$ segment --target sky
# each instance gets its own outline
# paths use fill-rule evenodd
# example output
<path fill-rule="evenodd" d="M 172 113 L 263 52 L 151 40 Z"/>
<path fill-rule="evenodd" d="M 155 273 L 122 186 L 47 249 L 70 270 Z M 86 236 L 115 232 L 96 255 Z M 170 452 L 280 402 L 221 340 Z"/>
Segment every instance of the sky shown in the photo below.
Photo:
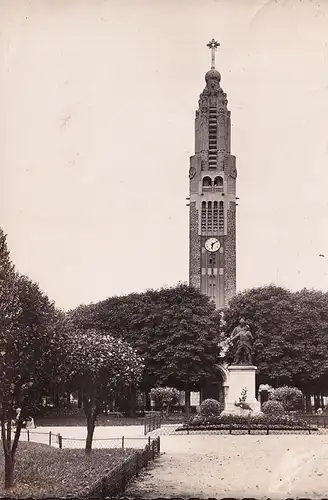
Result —
<path fill-rule="evenodd" d="M 327 183 L 328 179 L 328 1 L 294 0 L 125 0 L 0 0 L 0 224 L 7 235 L 8 246 L 18 271 L 31 276 L 59 307 L 67 309 L 111 296 L 188 281 L 188 182 L 189 158 L 194 152 L 194 119 L 199 96 L 205 85 L 204 76 L 210 65 L 210 53 L 205 44 L 214 37 L 221 43 L 216 56 L 222 87 L 227 94 L 232 118 L 232 152 L 237 158 L 237 195 L 239 199 L 237 222 L 237 290 L 274 283 L 295 290 L 305 287 L 328 290 Z"/>

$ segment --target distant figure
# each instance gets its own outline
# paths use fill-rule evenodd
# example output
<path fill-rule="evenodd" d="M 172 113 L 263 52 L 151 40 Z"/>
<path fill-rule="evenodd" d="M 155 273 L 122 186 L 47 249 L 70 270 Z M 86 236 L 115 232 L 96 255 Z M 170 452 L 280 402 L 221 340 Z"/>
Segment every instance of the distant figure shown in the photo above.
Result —
<path fill-rule="evenodd" d="M 245 324 L 245 320 L 242 318 L 239 323 L 239 324 L 233 331 L 230 338 L 231 343 L 236 342 L 236 346 L 235 355 L 233 363 L 237 365 L 252 365 L 252 347 L 253 337 L 250 330 L 249 325 Z"/>
<path fill-rule="evenodd" d="M 30 429 L 35 428 L 35 425 L 33 417 L 29 417 L 26 419 L 26 423 L 25 427 L 26 429 Z"/>

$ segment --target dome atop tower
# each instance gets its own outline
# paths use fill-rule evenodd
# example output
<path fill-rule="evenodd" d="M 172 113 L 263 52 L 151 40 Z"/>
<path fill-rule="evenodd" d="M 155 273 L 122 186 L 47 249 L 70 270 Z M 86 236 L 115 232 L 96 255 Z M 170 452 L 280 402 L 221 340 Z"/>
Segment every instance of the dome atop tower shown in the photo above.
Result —
<path fill-rule="evenodd" d="M 216 69 L 212 68 L 206 73 L 205 78 L 206 83 L 211 80 L 217 80 L 219 83 L 221 79 L 221 74 Z"/>

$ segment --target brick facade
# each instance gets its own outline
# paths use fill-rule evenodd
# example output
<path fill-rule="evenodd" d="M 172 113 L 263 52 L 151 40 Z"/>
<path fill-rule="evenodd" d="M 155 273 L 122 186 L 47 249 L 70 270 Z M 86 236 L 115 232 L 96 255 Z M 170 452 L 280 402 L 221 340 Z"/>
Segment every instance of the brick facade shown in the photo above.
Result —
<path fill-rule="evenodd" d="M 198 220 L 199 216 L 195 201 L 190 204 L 190 222 L 189 245 L 189 279 L 190 283 L 197 288 L 200 288 L 201 284 L 201 251 L 200 247 L 201 243 L 201 238 L 198 232 L 199 223 Z"/>
<path fill-rule="evenodd" d="M 225 305 L 227 305 L 231 299 L 235 296 L 236 292 L 236 203 L 230 201 L 230 206 L 228 210 L 227 217 L 227 221 L 228 231 L 225 242 L 225 278 L 224 282 L 225 296 Z"/>
<path fill-rule="evenodd" d="M 189 256 L 189 277 L 190 283 L 198 288 L 213 300 L 217 308 L 224 307 L 236 293 L 236 158 L 230 153 L 231 131 L 230 112 L 227 108 L 227 98 L 220 85 L 221 76 L 215 69 L 211 69 L 205 76 L 206 86 L 199 99 L 199 108 L 196 112 L 195 125 L 195 153 L 190 159 L 190 211 Z M 206 250 L 205 244 L 209 237 L 219 241 L 221 247 L 214 251 Z"/>

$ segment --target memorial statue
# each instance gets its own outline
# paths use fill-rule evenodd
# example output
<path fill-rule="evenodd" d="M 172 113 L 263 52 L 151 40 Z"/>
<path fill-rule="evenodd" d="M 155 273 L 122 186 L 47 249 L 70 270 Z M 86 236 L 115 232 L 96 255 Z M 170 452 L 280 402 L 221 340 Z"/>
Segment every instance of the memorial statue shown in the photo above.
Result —
<path fill-rule="evenodd" d="M 239 324 L 232 332 L 230 338 L 230 343 L 235 343 L 235 354 L 233 364 L 238 365 L 252 365 L 252 345 L 253 337 L 250 330 L 249 325 L 246 324 L 244 318 L 240 318 Z"/>

